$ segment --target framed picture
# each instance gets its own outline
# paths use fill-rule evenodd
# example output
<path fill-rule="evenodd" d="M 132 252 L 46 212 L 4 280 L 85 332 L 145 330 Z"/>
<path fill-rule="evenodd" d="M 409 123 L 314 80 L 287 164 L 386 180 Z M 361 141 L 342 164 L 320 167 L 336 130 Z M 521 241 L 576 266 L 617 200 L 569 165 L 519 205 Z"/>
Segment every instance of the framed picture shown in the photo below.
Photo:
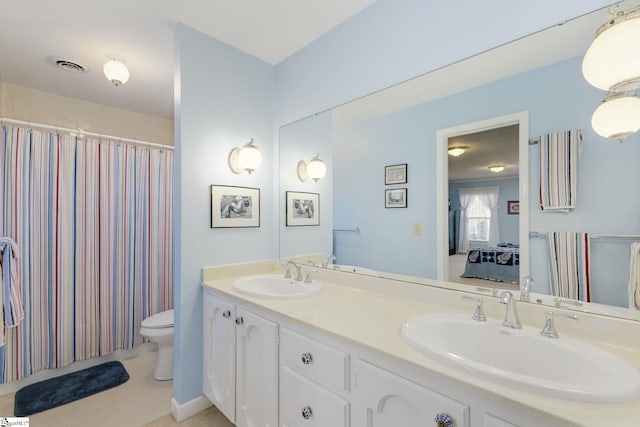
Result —
<path fill-rule="evenodd" d="M 519 201 L 508 201 L 507 204 L 507 213 L 510 214 L 519 214 Z"/>
<path fill-rule="evenodd" d="M 211 228 L 225 228 L 256 227 L 260 227 L 260 189 L 256 188 L 216 185 L 211 185 Z"/>
<path fill-rule="evenodd" d="M 407 163 L 403 164 L 385 166 L 385 185 L 396 184 L 402 184 L 407 183 Z"/>
<path fill-rule="evenodd" d="M 288 191 L 286 193 L 286 226 L 319 226 L 319 193 L 296 192 Z"/>
<path fill-rule="evenodd" d="M 385 190 L 385 208 L 407 208 L 407 188 L 399 188 L 397 189 L 389 189 Z"/>

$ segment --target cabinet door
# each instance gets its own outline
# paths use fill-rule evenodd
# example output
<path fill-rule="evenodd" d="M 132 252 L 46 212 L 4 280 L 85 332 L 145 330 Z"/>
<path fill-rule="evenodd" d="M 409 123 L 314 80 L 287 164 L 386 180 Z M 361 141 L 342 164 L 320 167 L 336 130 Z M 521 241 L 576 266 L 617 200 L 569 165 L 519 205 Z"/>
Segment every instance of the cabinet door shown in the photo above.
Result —
<path fill-rule="evenodd" d="M 358 361 L 356 368 L 357 376 L 354 395 L 353 416 L 352 423 L 356 426 L 379 427 L 413 427 L 436 426 L 435 416 L 439 413 L 446 414 L 452 419 L 455 427 L 469 427 L 469 407 L 427 388 L 363 361 Z"/>
<path fill-rule="evenodd" d="M 235 396 L 236 392 L 235 385 L 236 356 L 235 352 L 236 342 L 235 309 L 234 305 L 210 294 L 205 291 L 203 301 L 203 393 L 230 421 L 235 422 Z"/>
<path fill-rule="evenodd" d="M 278 419 L 277 380 L 278 333 L 277 324 L 239 308 L 236 317 L 237 330 L 236 359 L 236 384 L 237 388 L 236 427 L 276 427 Z"/>

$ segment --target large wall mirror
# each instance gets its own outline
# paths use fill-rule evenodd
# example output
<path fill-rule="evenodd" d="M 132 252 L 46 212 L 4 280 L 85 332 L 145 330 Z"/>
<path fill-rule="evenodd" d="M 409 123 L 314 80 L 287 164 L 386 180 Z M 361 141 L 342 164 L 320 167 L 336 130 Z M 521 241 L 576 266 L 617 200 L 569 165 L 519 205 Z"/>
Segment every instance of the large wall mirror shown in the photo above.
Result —
<path fill-rule="evenodd" d="M 636 164 L 640 156 L 640 137 L 636 133 L 621 143 L 598 136 L 591 127 L 591 116 L 607 93 L 588 85 L 581 72 L 582 59 L 599 26 L 606 21 L 608 10 L 600 10 L 475 56 L 398 85 L 283 127 L 280 132 L 280 191 L 282 195 L 280 222 L 280 254 L 282 258 L 318 253 L 335 254 L 334 265 L 350 271 L 487 294 L 496 288 L 516 289 L 525 275 L 533 276 L 531 303 L 549 304 L 640 320 L 639 310 L 629 309 L 629 257 L 632 238 L 607 238 L 640 235 L 640 169 Z M 546 134 L 581 130 L 583 142 L 579 163 L 576 207 L 570 212 L 542 212 L 539 207 L 541 148 L 538 138 Z M 549 233 L 568 231 L 592 235 L 590 247 L 590 303 L 569 300 L 555 301 L 550 283 Z M 473 281 L 460 277 L 471 249 L 486 247 L 519 254 L 519 268 L 510 279 Z M 320 226 L 303 227 L 286 226 L 285 192 L 318 193 L 320 198 Z M 301 182 L 296 176 L 296 164 L 317 154 L 327 163 L 328 175 L 317 182 Z M 473 222 L 466 221 L 463 234 L 459 216 L 461 203 L 473 204 Z M 484 203 L 497 219 L 492 233 L 478 201 L 495 199 Z M 467 146 L 467 151 L 457 158 L 448 155 L 449 146 Z M 389 181 L 386 166 L 403 165 L 396 174 Z M 467 236 L 468 248 L 461 248 L 460 234 Z M 504 166 L 500 172 L 490 171 L 489 166 Z M 636 5 L 623 1 L 621 9 Z"/>

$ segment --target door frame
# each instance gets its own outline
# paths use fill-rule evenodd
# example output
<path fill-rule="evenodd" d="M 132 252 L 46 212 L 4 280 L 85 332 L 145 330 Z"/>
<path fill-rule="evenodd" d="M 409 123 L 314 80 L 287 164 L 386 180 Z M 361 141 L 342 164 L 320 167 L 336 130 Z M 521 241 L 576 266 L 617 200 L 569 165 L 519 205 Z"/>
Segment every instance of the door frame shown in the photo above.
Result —
<path fill-rule="evenodd" d="M 436 135 L 436 233 L 437 280 L 449 281 L 448 274 L 448 229 L 448 155 L 447 151 L 449 138 L 511 125 L 519 125 L 519 225 L 520 265 L 519 269 L 520 281 L 529 274 L 529 154 L 529 140 L 528 111 L 522 111 L 506 115 L 437 130 Z"/>

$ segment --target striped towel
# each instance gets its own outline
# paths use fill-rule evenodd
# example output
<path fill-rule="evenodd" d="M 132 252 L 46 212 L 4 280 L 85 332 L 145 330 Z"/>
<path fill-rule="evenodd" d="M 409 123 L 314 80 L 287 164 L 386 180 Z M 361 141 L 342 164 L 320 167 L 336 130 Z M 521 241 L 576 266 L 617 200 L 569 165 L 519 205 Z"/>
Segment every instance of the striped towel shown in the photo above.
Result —
<path fill-rule="evenodd" d="M 569 131 L 549 134 L 541 136 L 539 140 L 540 150 L 540 189 L 539 194 L 541 212 L 569 212 L 575 208 L 577 195 L 578 175 L 582 143 L 582 130 Z"/>
<path fill-rule="evenodd" d="M 628 291 L 629 301 L 629 307 L 635 309 L 640 309 L 640 242 L 632 242 L 630 250 L 629 279 L 629 287 Z"/>
<path fill-rule="evenodd" d="M 550 232 L 548 240 L 549 244 L 549 261 L 551 284 L 551 289 L 554 296 L 590 302 L 591 298 L 589 254 L 590 256 L 590 239 L 588 233 L 564 232 Z"/>
<path fill-rule="evenodd" d="M 22 299 L 22 290 L 19 271 L 19 252 L 17 244 L 11 239 L 3 236 L 0 241 L 0 278 L 0 305 L 3 314 L 0 320 L 2 327 L 0 335 L 0 346 L 6 345 L 6 329 L 17 326 L 24 317 L 24 313 Z"/>

